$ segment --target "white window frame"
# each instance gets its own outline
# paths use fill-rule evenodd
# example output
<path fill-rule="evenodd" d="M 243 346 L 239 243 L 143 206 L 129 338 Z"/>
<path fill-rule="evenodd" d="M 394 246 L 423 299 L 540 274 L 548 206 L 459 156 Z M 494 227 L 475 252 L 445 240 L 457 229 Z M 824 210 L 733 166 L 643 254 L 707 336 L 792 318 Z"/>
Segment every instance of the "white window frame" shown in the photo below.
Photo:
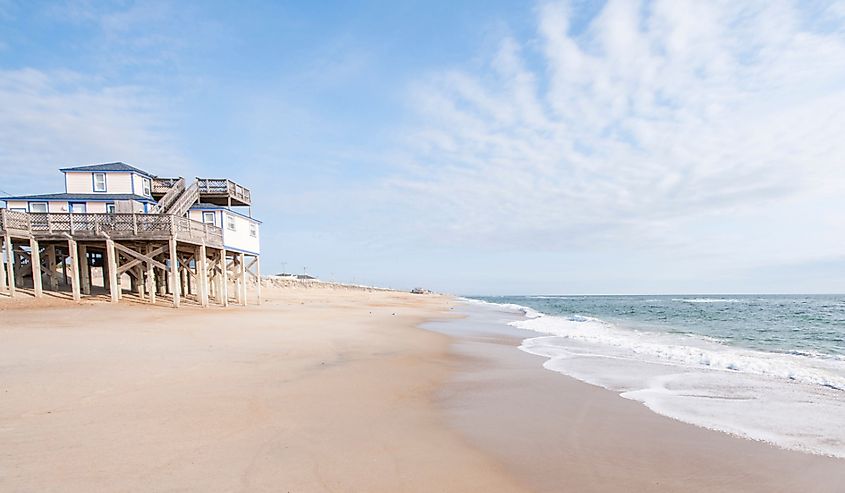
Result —
<path fill-rule="evenodd" d="M 257 238 L 257 224 L 253 223 L 249 223 L 249 233 L 250 237 Z"/>
<path fill-rule="evenodd" d="M 202 218 L 204 223 L 209 224 L 216 225 L 216 213 L 212 211 L 203 211 L 202 214 Z"/>
<path fill-rule="evenodd" d="M 116 204 L 112 202 L 105 204 L 106 213 L 109 214 L 115 214 L 116 212 Z"/>
<path fill-rule="evenodd" d="M 100 172 L 92 173 L 93 189 L 94 192 L 107 192 L 107 182 L 106 173 Z M 98 176 L 102 178 L 102 186 L 100 189 L 98 186 Z"/>
<path fill-rule="evenodd" d="M 226 218 L 226 228 L 231 231 L 237 231 L 236 223 L 234 215 L 230 214 L 225 214 Z"/>
<path fill-rule="evenodd" d="M 46 202 L 30 202 L 29 205 L 29 212 L 34 213 L 45 213 L 49 212 L 49 204 Z M 37 211 L 33 210 L 33 206 L 37 206 L 35 205 L 43 205 L 45 210 L 41 211 Z"/>
<path fill-rule="evenodd" d="M 143 187 L 143 192 L 145 196 L 151 196 L 151 180 L 148 178 L 144 178 L 142 179 Z"/>

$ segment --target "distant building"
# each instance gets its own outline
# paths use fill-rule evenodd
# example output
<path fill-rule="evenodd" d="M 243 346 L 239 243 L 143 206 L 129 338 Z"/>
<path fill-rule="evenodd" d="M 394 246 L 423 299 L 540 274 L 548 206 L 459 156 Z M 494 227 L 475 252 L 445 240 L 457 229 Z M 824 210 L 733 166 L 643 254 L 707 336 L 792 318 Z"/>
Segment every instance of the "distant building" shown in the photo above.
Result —
<path fill-rule="evenodd" d="M 67 284 L 76 300 L 102 287 L 115 303 L 127 289 L 121 282 L 128 277 L 128 290 L 155 303 L 156 296 L 169 296 L 176 307 L 186 295 L 206 307 L 210 298 L 225 306 L 232 299 L 245 305 L 247 275 L 260 278 L 260 222 L 251 216 L 251 195 L 248 189 L 228 179 L 197 178 L 187 186 L 185 178 L 163 178 L 121 162 L 62 168 L 65 192 L 48 194 L 3 197 L 6 207 L 0 210 L 0 230 L 6 262 L 0 262 L 0 289 L 14 296 L 16 288 L 31 287 L 37 297 L 42 295 L 45 283 L 54 291 Z M 102 286 L 92 284 L 91 268 L 101 268 Z"/>

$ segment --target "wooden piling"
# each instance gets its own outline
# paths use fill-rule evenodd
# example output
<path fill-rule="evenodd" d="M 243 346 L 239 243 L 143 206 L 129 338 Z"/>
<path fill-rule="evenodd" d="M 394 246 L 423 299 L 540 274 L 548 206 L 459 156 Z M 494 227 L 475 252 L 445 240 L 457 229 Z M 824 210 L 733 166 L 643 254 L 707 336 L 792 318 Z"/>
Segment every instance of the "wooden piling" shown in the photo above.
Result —
<path fill-rule="evenodd" d="M 3 259 L 3 255 L 4 245 L 0 243 L 0 291 L 6 292 L 8 288 L 8 280 L 6 272 L 5 260 Z"/>
<path fill-rule="evenodd" d="M 245 254 L 240 252 L 239 257 L 239 270 L 240 292 L 239 296 L 241 305 L 245 306 L 247 305 L 246 288 L 246 277 Z"/>
<path fill-rule="evenodd" d="M 81 301 L 80 278 L 80 268 L 78 255 L 77 242 L 72 239 L 68 239 L 68 249 L 71 273 L 70 272 L 71 282 L 71 286 L 73 299 L 76 303 Z"/>
<path fill-rule="evenodd" d="M 14 247 L 14 242 L 12 242 L 12 250 L 14 259 L 15 275 L 15 282 L 16 286 L 23 288 L 23 280 L 22 255 L 15 252 Z"/>
<path fill-rule="evenodd" d="M 147 290 L 149 295 L 150 303 L 155 304 L 156 300 L 156 292 L 157 288 L 155 278 L 155 273 L 153 263 L 148 261 L 146 264 L 147 266 L 146 277 L 147 275 Z M 146 251 L 147 255 L 152 255 L 154 250 L 153 245 L 147 245 Z"/>
<path fill-rule="evenodd" d="M 228 269 L 226 252 L 225 248 L 220 250 L 220 254 L 221 276 L 222 274 L 221 283 L 221 289 L 222 305 L 227 308 L 228 304 Z"/>
<path fill-rule="evenodd" d="M 255 260 L 255 266 L 256 288 L 256 293 L 257 305 L 261 305 L 261 285 L 260 262 L 260 257 L 256 255 Z"/>
<path fill-rule="evenodd" d="M 50 289 L 54 292 L 59 290 L 59 281 L 57 269 L 56 250 L 56 245 L 50 245 L 46 248 L 47 260 L 47 269 L 49 272 L 49 277 Z"/>
<path fill-rule="evenodd" d="M 106 263 L 108 266 L 108 282 L 111 300 L 112 303 L 118 303 L 120 298 L 119 293 L 119 287 L 117 277 L 117 259 L 113 240 L 107 238 L 106 243 Z"/>
<path fill-rule="evenodd" d="M 90 263 L 88 256 L 87 246 L 83 244 L 78 244 L 78 250 L 80 271 L 81 289 L 83 295 L 91 295 L 91 279 L 89 267 Z"/>
<path fill-rule="evenodd" d="M 16 287 L 15 283 L 16 279 L 14 269 L 14 259 L 15 255 L 11 238 L 7 232 L 4 240 L 5 246 L 7 267 L 8 287 L 10 297 L 15 297 L 16 293 Z"/>
<path fill-rule="evenodd" d="M 43 297 L 41 264 L 40 251 L 40 247 L 38 243 L 35 239 L 30 239 L 30 247 L 31 249 L 30 258 L 33 283 L 34 296 L 38 298 Z"/>
<path fill-rule="evenodd" d="M 209 290 L 208 273 L 207 260 L 206 258 L 207 252 L 205 244 L 201 244 L 198 248 L 198 258 L 196 259 L 197 271 L 199 290 L 200 302 L 203 307 L 208 307 L 209 303 Z"/>
<path fill-rule="evenodd" d="M 177 243 L 175 237 L 172 237 L 169 242 L 170 269 L 173 297 L 173 306 L 178 309 L 180 305 L 180 294 L 179 263 L 177 256 Z"/>

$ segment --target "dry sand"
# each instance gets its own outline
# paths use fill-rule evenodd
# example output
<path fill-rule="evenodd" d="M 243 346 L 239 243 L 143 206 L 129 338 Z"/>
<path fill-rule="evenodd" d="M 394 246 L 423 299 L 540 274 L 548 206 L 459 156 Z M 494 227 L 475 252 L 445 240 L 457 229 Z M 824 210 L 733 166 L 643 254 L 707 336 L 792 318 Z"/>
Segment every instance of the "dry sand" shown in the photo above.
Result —
<path fill-rule="evenodd" d="M 446 428 L 431 399 L 449 374 L 448 337 L 414 328 L 423 320 L 447 313 L 451 302 L 445 298 L 394 293 L 317 289 L 264 290 L 268 301 L 260 307 L 201 310 L 97 303 L 75 306 L 51 300 L 48 307 L 25 308 L 35 303 L 0 300 L 0 491 L 294 491 L 392 492 L 401 491 L 521 491 L 499 466 Z"/>

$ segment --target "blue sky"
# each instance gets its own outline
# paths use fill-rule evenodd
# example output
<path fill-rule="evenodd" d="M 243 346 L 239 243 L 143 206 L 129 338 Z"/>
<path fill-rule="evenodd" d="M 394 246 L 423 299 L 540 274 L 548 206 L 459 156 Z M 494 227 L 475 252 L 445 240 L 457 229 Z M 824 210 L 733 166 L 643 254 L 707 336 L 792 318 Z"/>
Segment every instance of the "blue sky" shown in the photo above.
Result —
<path fill-rule="evenodd" d="M 252 188 L 262 228 L 264 273 L 307 270 L 322 277 L 402 288 L 421 286 L 461 294 L 568 293 L 844 292 L 845 280 L 845 2 L 705 2 L 624 0 L 603 2 L 205 2 L 129 1 L 31 2 L 0 1 L 0 195 L 60 191 L 59 167 L 120 160 L 161 175 L 228 176 Z"/>

